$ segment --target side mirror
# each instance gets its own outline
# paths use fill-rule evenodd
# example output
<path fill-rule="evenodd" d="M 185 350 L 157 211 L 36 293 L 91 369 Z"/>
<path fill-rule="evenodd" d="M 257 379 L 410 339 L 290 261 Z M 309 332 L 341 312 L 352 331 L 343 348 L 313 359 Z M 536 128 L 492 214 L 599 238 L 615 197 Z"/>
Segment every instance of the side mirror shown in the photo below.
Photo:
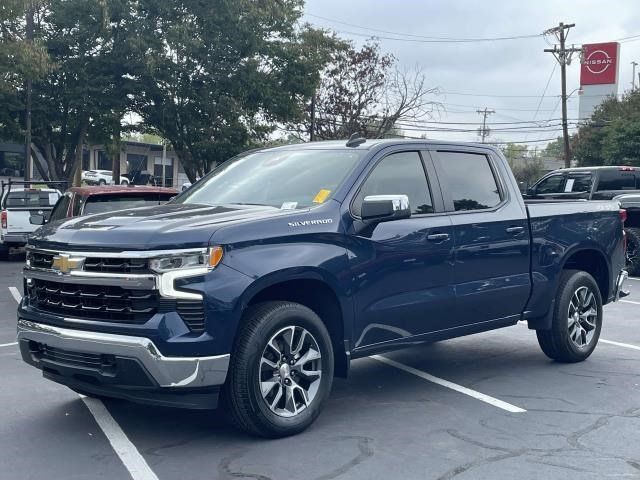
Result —
<path fill-rule="evenodd" d="M 377 221 L 381 222 L 409 218 L 411 214 L 408 195 L 372 195 L 364 198 L 361 210 L 361 217 L 363 221 Z"/>
<path fill-rule="evenodd" d="M 44 215 L 40 214 L 32 214 L 29 219 L 30 224 L 35 225 L 43 225 L 46 223 L 46 219 Z"/>

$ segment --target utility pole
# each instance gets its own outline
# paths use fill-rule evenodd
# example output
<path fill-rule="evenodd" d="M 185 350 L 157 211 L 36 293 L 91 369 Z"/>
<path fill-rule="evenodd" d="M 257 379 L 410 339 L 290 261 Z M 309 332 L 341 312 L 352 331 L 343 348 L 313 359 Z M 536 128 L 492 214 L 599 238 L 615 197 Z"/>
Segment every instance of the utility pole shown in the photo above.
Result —
<path fill-rule="evenodd" d="M 633 61 L 631 62 L 633 71 L 632 76 L 632 84 L 631 82 L 632 88 L 632 93 L 635 89 L 636 70 L 636 66 L 639 64 L 635 61 Z"/>
<path fill-rule="evenodd" d="M 564 146 L 565 168 L 570 167 L 571 159 L 571 153 L 568 130 L 567 109 L 566 76 L 566 66 L 570 64 L 573 53 L 581 53 L 583 49 L 573 46 L 570 48 L 566 48 L 566 40 L 569 30 L 576 24 L 565 24 L 560 22 L 558 26 L 547 30 L 544 34 L 554 34 L 559 42 L 559 46 L 555 44 L 553 49 L 545 49 L 544 51 L 548 53 L 552 53 L 560 65 L 561 69 L 561 84 L 562 122 Z"/>
<path fill-rule="evenodd" d="M 31 154 L 32 132 L 32 78 L 28 72 L 25 84 L 26 101 L 25 110 L 25 151 L 24 158 L 25 162 L 24 171 L 24 181 L 31 181 Z M 26 22 L 25 36 L 28 44 L 32 44 L 34 35 L 34 7 L 33 2 L 29 1 L 27 4 L 25 23 Z"/>
<path fill-rule="evenodd" d="M 486 107 L 482 110 L 477 110 L 477 113 L 483 116 L 483 120 L 482 125 L 478 130 L 478 134 L 481 138 L 482 143 L 485 143 L 485 139 L 490 135 L 490 129 L 486 126 L 486 122 L 488 115 L 496 113 L 494 110 L 490 110 Z"/>

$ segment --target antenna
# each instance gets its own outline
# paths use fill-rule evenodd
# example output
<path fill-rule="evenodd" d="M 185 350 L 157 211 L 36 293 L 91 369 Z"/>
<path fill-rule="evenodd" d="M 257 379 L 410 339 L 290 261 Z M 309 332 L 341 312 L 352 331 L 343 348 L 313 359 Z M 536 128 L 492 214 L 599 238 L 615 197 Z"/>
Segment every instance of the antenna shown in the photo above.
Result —
<path fill-rule="evenodd" d="M 347 147 L 352 147 L 350 148 L 357 147 L 366 142 L 366 138 L 361 137 L 357 132 L 352 134 L 346 144 Z"/>

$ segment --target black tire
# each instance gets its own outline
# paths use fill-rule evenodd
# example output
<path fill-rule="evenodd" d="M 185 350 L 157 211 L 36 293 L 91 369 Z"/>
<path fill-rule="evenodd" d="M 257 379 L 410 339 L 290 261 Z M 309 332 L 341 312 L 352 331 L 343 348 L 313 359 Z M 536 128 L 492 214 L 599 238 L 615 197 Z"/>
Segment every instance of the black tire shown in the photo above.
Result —
<path fill-rule="evenodd" d="M 636 276 L 640 275 L 640 228 L 624 228 L 627 236 L 626 267 L 631 276 Z"/>
<path fill-rule="evenodd" d="M 102 186 L 106 185 L 106 181 L 104 179 L 100 179 L 98 182 L 99 187 L 100 186 Z"/>
<path fill-rule="evenodd" d="M 0 244 L 0 261 L 8 261 L 10 258 L 10 249 L 4 244 Z"/>
<path fill-rule="evenodd" d="M 332 343 L 328 331 L 320 318 L 310 309 L 297 303 L 276 301 L 262 303 L 250 308 L 246 313 L 231 356 L 231 361 L 226 383 L 223 390 L 223 404 L 228 409 L 234 424 L 239 428 L 250 434 L 270 438 L 278 438 L 296 434 L 304 430 L 312 424 L 320 413 L 324 403 L 330 394 L 333 378 L 334 363 Z M 261 362 L 268 343 L 276 334 L 291 326 L 304 329 L 311 334 L 321 353 L 321 373 L 318 387 L 308 405 L 295 415 L 287 417 L 280 416 L 271 410 L 260 390 Z M 284 386 L 277 386 L 278 391 L 285 390 Z"/>
<path fill-rule="evenodd" d="M 128 186 L 129 184 L 130 183 L 126 180 L 122 180 L 120 183 L 121 186 Z"/>
<path fill-rule="evenodd" d="M 592 276 L 586 272 L 575 270 L 566 270 L 562 272 L 556 297 L 551 327 L 549 330 L 536 330 L 538 342 L 543 352 L 550 358 L 559 362 L 572 363 L 583 361 L 589 357 L 596 347 L 601 332 L 603 315 L 602 308 L 602 300 L 598 285 Z M 575 295 L 585 290 L 593 294 L 593 306 L 595 313 L 592 320 L 596 327 L 588 332 L 594 331 L 590 340 L 580 347 L 572 339 L 570 333 L 570 304 Z M 578 325 L 584 325 L 581 320 Z M 587 338 L 586 336 L 579 339 Z"/>

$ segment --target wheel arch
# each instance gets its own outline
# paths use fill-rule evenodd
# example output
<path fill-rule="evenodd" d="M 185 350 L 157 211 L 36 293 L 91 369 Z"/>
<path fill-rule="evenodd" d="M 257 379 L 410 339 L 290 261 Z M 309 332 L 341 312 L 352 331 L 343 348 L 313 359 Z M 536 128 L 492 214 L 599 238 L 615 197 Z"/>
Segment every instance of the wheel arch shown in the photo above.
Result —
<path fill-rule="evenodd" d="M 328 273 L 319 269 L 306 269 L 302 270 L 295 268 L 274 272 L 256 281 L 249 286 L 243 295 L 240 302 L 241 314 L 241 324 L 244 320 L 244 314 L 248 308 L 256 304 L 268 301 L 290 301 L 304 305 L 314 311 L 321 319 L 327 328 L 331 338 L 334 351 L 335 363 L 335 375 L 341 377 L 347 377 L 350 360 L 350 345 L 352 318 L 352 308 L 350 299 L 344 295 L 340 295 L 337 280 Z"/>

